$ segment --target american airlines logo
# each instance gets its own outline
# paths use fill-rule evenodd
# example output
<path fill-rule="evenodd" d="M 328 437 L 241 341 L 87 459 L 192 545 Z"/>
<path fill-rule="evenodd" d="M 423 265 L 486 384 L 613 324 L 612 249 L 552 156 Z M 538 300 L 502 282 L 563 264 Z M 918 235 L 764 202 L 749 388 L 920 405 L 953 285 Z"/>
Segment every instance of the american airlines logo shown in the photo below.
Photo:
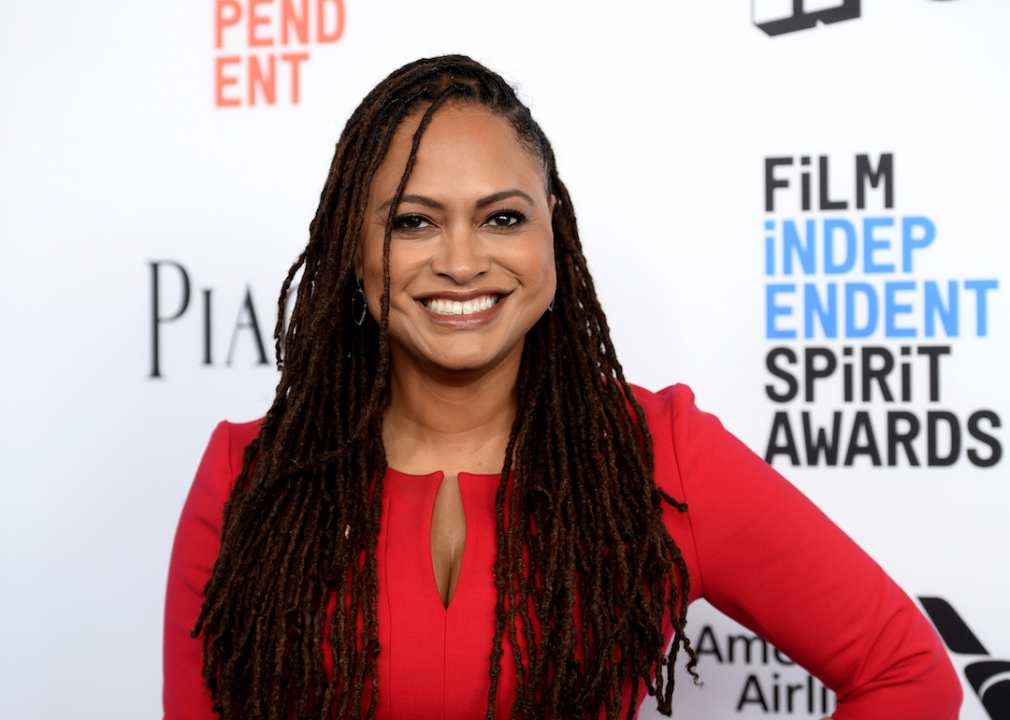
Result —
<path fill-rule="evenodd" d="M 979 658 L 963 666 L 963 673 L 992 720 L 1010 720 L 1010 661 L 992 658 L 987 650 L 952 606 L 945 599 L 932 597 L 918 597 L 919 600 L 950 652 L 957 655 L 975 656 Z"/>
<path fill-rule="evenodd" d="M 770 37 L 806 29 L 814 28 L 818 23 L 829 24 L 860 17 L 861 0 L 751 0 L 752 22 Z"/>

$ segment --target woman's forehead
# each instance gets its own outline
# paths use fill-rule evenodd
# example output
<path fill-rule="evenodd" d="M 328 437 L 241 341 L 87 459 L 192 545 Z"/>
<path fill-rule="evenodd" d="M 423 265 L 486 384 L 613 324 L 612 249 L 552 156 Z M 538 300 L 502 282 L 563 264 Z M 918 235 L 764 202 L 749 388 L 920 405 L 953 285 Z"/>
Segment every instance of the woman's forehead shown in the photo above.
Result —
<path fill-rule="evenodd" d="M 544 185 L 543 165 L 518 138 L 515 131 L 507 120 L 479 105 L 468 103 L 454 103 L 436 110 L 421 137 L 408 185 L 427 185 L 450 188 L 455 184 L 489 184 L 514 183 Z M 407 163 L 415 134 L 424 114 L 423 109 L 406 118 L 396 130 L 385 159 L 373 181 L 373 189 L 381 195 L 394 193 Z"/>

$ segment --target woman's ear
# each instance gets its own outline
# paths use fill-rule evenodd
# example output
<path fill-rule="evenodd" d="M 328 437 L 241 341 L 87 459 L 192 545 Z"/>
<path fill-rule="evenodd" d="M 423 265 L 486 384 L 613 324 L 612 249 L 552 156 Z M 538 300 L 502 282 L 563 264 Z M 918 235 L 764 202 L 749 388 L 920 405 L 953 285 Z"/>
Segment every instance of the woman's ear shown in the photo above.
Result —
<path fill-rule="evenodd" d="M 551 217 L 553 217 L 553 213 L 555 206 L 558 203 L 556 195 L 551 194 L 549 201 L 549 212 Z"/>

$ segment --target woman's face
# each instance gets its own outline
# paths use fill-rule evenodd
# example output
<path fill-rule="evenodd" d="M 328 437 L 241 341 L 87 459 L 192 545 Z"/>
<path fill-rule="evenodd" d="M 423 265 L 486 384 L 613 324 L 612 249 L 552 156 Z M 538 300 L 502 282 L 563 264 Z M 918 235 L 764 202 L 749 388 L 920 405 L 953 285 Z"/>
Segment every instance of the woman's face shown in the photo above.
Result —
<path fill-rule="evenodd" d="M 554 298 L 556 283 L 551 218 L 554 202 L 546 193 L 542 165 L 519 143 L 509 123 L 478 106 L 454 105 L 437 110 L 421 139 L 414 166 L 393 221 L 389 260 L 390 278 L 389 334 L 394 363 L 411 362 L 427 372 L 478 370 L 521 356 L 523 339 Z M 355 269 L 362 281 L 371 315 L 378 321 L 383 288 L 382 265 L 383 239 L 391 201 L 402 176 L 420 117 L 420 113 L 402 123 L 371 185 L 365 219 L 355 257 Z"/>

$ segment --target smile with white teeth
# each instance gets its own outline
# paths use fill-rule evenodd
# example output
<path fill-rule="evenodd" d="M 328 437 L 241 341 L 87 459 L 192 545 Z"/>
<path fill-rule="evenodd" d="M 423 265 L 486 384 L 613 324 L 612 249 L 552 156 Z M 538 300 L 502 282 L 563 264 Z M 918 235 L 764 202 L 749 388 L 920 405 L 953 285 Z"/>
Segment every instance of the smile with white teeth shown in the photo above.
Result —
<path fill-rule="evenodd" d="M 487 310 L 496 305 L 499 299 L 499 295 L 487 295 L 462 302 L 433 298 L 425 301 L 425 307 L 430 311 L 442 315 L 469 315 Z"/>

